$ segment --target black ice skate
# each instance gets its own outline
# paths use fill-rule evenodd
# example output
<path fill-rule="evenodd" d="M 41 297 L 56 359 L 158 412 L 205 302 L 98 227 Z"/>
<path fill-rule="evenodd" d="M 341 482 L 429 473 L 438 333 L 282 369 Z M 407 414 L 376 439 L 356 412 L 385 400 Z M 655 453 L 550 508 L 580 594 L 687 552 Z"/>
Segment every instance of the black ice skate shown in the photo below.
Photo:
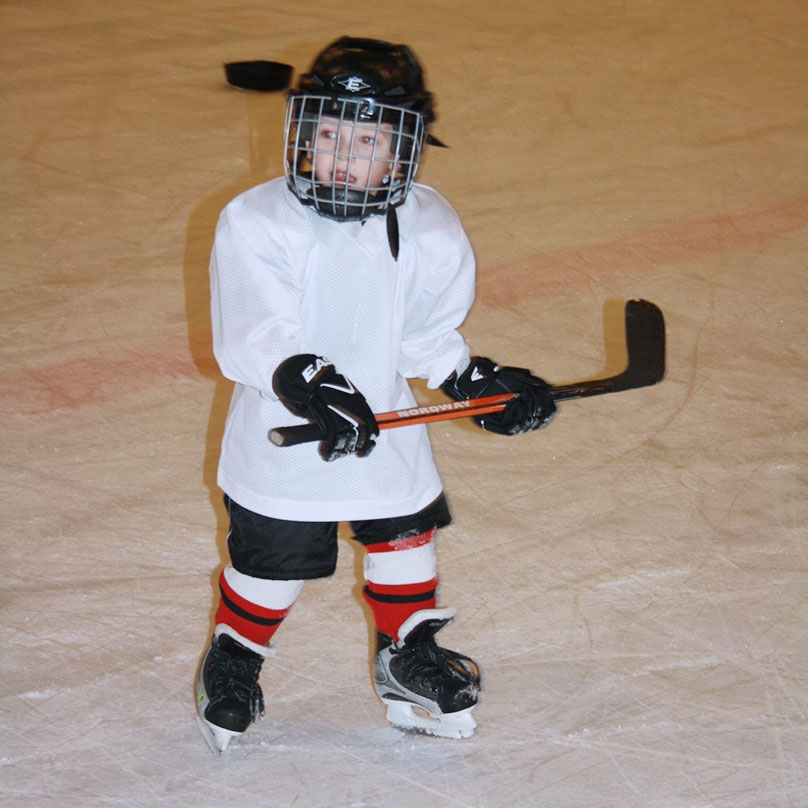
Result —
<path fill-rule="evenodd" d="M 477 725 L 470 712 L 476 706 L 480 684 L 480 675 L 478 665 L 470 658 L 440 647 L 435 643 L 434 635 L 456 615 L 456 609 L 435 609 L 416 612 L 399 629 L 400 639 L 396 642 L 385 635 L 379 635 L 379 648 L 374 665 L 374 684 L 376 692 L 387 706 L 387 719 L 394 726 L 405 731 L 417 732 L 448 738 L 466 738 L 472 736 Z"/>
<path fill-rule="evenodd" d="M 258 716 L 262 716 L 264 711 L 263 694 L 258 682 L 258 678 L 264 658 L 272 654 L 268 647 L 259 653 L 238 641 L 219 626 L 201 663 L 197 680 L 197 707 L 200 727 L 206 740 L 214 752 L 218 753 L 226 750 L 232 738 L 242 734 Z"/>

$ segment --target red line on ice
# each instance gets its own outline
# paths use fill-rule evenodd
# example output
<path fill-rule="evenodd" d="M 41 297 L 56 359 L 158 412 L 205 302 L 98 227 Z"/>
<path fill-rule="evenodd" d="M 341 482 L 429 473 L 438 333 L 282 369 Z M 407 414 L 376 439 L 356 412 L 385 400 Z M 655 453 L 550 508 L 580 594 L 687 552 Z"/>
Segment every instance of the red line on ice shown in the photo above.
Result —
<path fill-rule="evenodd" d="M 521 261 L 482 269 L 478 277 L 478 304 L 487 307 L 507 306 L 527 297 L 547 295 L 587 283 L 631 276 L 663 265 L 687 261 L 706 255 L 763 244 L 803 228 L 808 222 L 808 199 L 799 198 L 759 209 L 675 224 L 609 242 L 572 247 L 547 254 L 535 254 Z M 89 357 L 82 357 L 46 367 L 0 374 L 0 416 L 31 415 L 101 403 L 184 377 L 197 377 L 202 373 L 215 373 L 215 365 L 209 346 L 209 335 L 194 336 L 195 350 L 191 351 L 187 339 L 179 337 Z"/>
<path fill-rule="evenodd" d="M 763 244 L 803 228 L 808 222 L 808 198 L 798 198 L 763 208 L 674 224 L 609 242 L 571 247 L 547 254 L 537 253 L 517 262 L 482 269 L 478 276 L 478 305 L 497 307 L 511 305 L 526 297 L 545 295 L 597 281 L 601 282 L 635 275 L 644 270 L 696 259 L 702 256 Z"/>

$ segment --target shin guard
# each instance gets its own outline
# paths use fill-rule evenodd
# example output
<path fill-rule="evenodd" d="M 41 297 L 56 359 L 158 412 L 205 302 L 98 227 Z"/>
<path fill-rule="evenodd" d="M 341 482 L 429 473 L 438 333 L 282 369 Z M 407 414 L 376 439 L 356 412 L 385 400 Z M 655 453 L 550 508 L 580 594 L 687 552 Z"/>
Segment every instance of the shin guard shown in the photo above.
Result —
<path fill-rule="evenodd" d="M 371 610 L 377 630 L 392 639 L 397 639 L 399 627 L 415 612 L 426 609 L 434 609 L 436 605 L 436 592 L 438 583 L 436 554 L 434 544 L 435 529 L 414 536 L 402 537 L 389 542 L 368 545 L 364 564 L 366 584 L 363 595 Z"/>

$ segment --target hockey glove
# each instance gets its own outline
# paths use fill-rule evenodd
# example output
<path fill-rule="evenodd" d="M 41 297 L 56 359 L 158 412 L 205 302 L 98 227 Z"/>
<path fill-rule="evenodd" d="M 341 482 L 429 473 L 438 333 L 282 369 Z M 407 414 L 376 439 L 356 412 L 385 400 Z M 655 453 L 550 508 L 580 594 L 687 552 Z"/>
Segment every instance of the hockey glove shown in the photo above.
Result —
<path fill-rule="evenodd" d="M 280 364 L 273 377 L 273 388 L 280 399 L 294 414 L 314 420 L 322 432 L 323 439 L 320 445 L 320 453 L 328 461 L 353 453 L 361 457 L 368 455 L 375 446 L 375 437 L 379 432 L 375 418 L 365 398 L 348 379 L 338 373 L 333 365 L 326 359 L 310 354 L 299 354 L 291 357 Z"/>
<path fill-rule="evenodd" d="M 512 367 L 500 367 L 490 359 L 483 357 L 472 357 L 470 364 L 460 376 L 455 372 L 441 385 L 441 389 L 456 401 L 509 392 L 517 394 L 502 411 L 474 417 L 475 422 L 484 429 L 500 434 L 508 435 L 535 430 L 546 425 L 555 414 L 556 407 L 548 384 L 525 369 Z"/>

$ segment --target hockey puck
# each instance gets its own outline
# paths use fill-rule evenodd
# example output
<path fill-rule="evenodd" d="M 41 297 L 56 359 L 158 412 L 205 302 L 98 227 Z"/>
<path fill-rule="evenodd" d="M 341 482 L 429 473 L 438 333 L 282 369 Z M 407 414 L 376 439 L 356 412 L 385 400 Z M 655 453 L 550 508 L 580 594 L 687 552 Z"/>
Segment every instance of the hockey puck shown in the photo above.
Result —
<path fill-rule="evenodd" d="M 243 89 L 265 92 L 281 91 L 287 89 L 290 85 L 293 69 L 291 65 L 269 61 L 258 60 L 228 63 L 224 65 L 227 82 L 233 86 Z"/>

